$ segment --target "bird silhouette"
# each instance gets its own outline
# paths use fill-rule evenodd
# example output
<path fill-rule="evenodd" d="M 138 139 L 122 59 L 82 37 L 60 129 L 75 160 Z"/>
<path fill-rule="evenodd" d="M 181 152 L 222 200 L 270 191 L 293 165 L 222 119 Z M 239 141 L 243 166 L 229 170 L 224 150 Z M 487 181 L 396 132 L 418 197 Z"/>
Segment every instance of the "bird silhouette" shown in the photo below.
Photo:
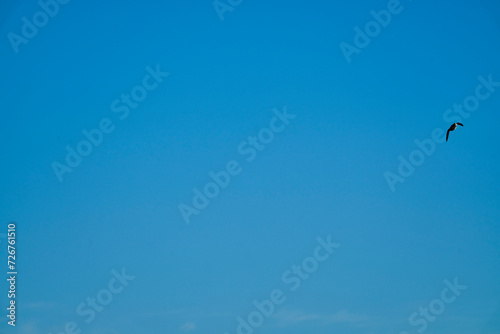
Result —
<path fill-rule="evenodd" d="M 458 122 L 457 123 L 453 123 L 448 130 L 446 136 L 446 141 L 448 141 L 448 138 L 450 131 L 454 131 L 457 127 L 457 125 L 463 126 L 463 124 Z"/>

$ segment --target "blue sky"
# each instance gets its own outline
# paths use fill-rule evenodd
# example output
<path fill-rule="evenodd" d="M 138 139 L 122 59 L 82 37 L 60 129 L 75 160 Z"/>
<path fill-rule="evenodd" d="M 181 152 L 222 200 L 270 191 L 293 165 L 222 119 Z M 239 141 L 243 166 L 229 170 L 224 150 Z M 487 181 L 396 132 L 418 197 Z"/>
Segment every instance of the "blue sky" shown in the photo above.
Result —
<path fill-rule="evenodd" d="M 5 2 L 0 5 L 1 108 L 2 116 L 0 136 L 4 161 L 0 175 L 0 255 L 7 258 L 5 237 L 9 221 L 17 222 L 17 327 L 7 325 L 8 283 L 1 283 L 2 333 L 42 334 L 78 331 L 82 333 L 263 333 L 353 333 L 368 334 L 397 333 L 492 334 L 500 332 L 500 186 L 497 130 L 500 119 L 500 5 L 494 1 L 360 1 L 352 3 L 280 1 L 221 1 L 228 9 L 219 16 L 212 1 L 121 2 L 71 1 L 51 7 L 53 16 L 44 15 L 38 1 Z M 387 25 L 371 33 L 370 42 L 346 59 L 340 43 L 355 46 L 356 26 L 363 30 L 374 18 L 370 11 L 387 13 L 388 8 L 398 8 Z M 434 129 L 448 130 L 455 105 L 473 103 L 459 120 L 464 124 L 443 144 L 443 134 L 432 139 Z M 215 193 L 196 208 L 193 199 L 208 186 Z M 41 23 L 36 34 L 23 26 L 35 16 Z M 67 164 L 68 148 L 86 154 Z M 269 316 L 259 316 L 254 301 L 268 306 Z M 220 173 L 224 187 L 215 185 L 209 172 Z M 179 207 L 190 207 L 189 225 Z M 428 153 L 421 153 L 416 141 L 427 143 Z M 92 145 L 82 132 L 94 133 Z M 398 180 L 390 185 L 387 172 Z"/>

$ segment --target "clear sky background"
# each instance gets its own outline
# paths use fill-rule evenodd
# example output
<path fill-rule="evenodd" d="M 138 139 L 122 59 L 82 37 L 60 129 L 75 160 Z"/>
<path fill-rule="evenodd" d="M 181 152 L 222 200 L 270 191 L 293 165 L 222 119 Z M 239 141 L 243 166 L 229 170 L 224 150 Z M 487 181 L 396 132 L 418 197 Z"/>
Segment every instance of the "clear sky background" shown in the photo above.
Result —
<path fill-rule="evenodd" d="M 387 333 L 496 334 L 500 333 L 500 163 L 498 143 L 500 116 L 500 87 L 490 87 L 492 91 L 469 116 L 460 118 L 464 126 L 451 133 L 448 143 L 440 143 L 415 171 L 391 189 L 383 173 L 398 173 L 399 155 L 406 159 L 418 148 L 414 141 L 429 139 L 435 128 L 447 129 L 452 122 L 443 117 L 446 111 L 476 92 L 480 76 L 500 82 L 500 4 L 493 0 L 463 0 L 459 1 L 401 0 L 399 13 L 348 63 L 339 46 L 342 42 L 354 45 L 355 30 L 373 20 L 369 11 L 387 9 L 387 1 L 244 1 L 219 17 L 211 1 L 70 1 L 15 52 L 7 34 L 21 34 L 23 16 L 31 20 L 41 9 L 37 1 L 5 1 L 0 4 L 1 152 L 0 233 L 6 233 L 9 221 L 17 221 L 17 327 L 7 325 L 7 281 L 0 283 L 1 333 L 58 334 L 73 321 L 84 334 L 180 333 L 207 334 L 237 333 L 238 317 L 246 318 L 256 309 L 252 302 L 270 298 L 271 291 L 279 288 L 287 299 L 253 333 L 308 333 L 383 334 Z M 234 159 L 242 169 L 187 225 L 179 209 L 179 204 L 193 205 L 194 188 L 202 189 L 211 179 L 208 173 L 221 171 Z M 52 166 L 54 161 L 65 164 L 67 144 L 74 149 L 85 138 L 81 131 L 94 129 L 107 117 L 115 128 L 60 182 Z M 314 254 L 320 237 L 342 245 L 293 291 L 281 276 Z M 142 83 L 149 66 L 170 74 L 122 120 L 111 103 Z M 75 309 L 89 297 L 104 296 L 115 271 L 135 276 L 89 324 Z M 274 108 L 296 116 L 250 161 L 237 148 L 271 124 Z M 408 321 L 412 314 L 432 304 L 436 309 L 442 290 L 455 279 L 467 288 L 423 329 L 423 315 Z M 2 264 L 7 260 L 5 239 L 1 239 Z"/>

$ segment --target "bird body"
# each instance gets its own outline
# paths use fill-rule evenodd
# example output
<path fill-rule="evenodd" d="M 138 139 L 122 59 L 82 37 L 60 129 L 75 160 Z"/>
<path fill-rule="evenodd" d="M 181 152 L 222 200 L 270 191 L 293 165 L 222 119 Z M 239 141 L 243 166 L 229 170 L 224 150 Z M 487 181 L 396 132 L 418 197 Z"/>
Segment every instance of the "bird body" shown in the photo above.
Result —
<path fill-rule="evenodd" d="M 448 138 L 450 131 L 454 131 L 457 127 L 457 125 L 463 126 L 463 124 L 458 122 L 457 123 L 453 123 L 448 130 L 446 136 L 446 141 L 448 141 Z"/>

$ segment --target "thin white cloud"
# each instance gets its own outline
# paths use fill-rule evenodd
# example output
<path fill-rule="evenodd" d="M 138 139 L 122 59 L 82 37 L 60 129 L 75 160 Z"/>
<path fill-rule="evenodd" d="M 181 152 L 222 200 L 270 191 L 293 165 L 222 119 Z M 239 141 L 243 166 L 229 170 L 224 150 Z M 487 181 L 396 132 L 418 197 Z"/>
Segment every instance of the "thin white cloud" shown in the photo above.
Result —
<path fill-rule="evenodd" d="M 178 309 L 172 310 L 157 310 L 144 313 L 143 315 L 150 316 L 174 316 L 185 315 L 189 313 L 191 311 L 184 309 Z"/>
<path fill-rule="evenodd" d="M 119 334 L 119 331 L 115 329 L 108 327 L 93 327 L 93 328 L 80 331 L 82 332 L 80 333 L 93 334 Z"/>
<path fill-rule="evenodd" d="M 196 328 L 196 324 L 193 322 L 187 322 L 181 326 L 180 329 L 182 331 L 188 332 L 190 331 L 194 331 Z"/>
<path fill-rule="evenodd" d="M 41 332 L 36 323 L 32 322 L 26 322 L 28 323 L 20 324 L 20 326 L 16 325 L 17 333 L 22 334 L 37 334 L 41 333 Z"/>
<path fill-rule="evenodd" d="M 326 317 L 329 322 L 338 323 L 355 323 L 359 324 L 369 322 L 374 320 L 374 318 L 357 314 L 347 312 L 346 310 L 340 310 L 334 314 Z"/>
<path fill-rule="evenodd" d="M 331 324 L 338 323 L 350 324 L 357 327 L 362 327 L 374 322 L 375 318 L 357 314 L 351 313 L 346 310 L 340 310 L 335 313 L 331 314 L 308 313 L 306 312 L 295 310 L 294 311 L 288 310 L 282 310 L 277 312 L 275 316 L 279 326 L 283 327 L 309 321 L 324 324 Z"/>
<path fill-rule="evenodd" d="M 24 304 L 23 303 L 23 307 L 30 309 L 42 309 L 47 310 L 45 309 L 53 308 L 57 306 L 55 303 L 43 302 L 29 302 Z"/>
<path fill-rule="evenodd" d="M 197 311 L 185 309 L 180 309 L 174 310 L 163 310 L 149 311 L 141 314 L 143 316 L 158 317 L 169 316 L 173 316 L 177 317 L 181 316 L 191 318 L 195 318 L 218 317 L 222 317 L 233 316 L 233 314 L 228 312 L 208 311 Z"/>

